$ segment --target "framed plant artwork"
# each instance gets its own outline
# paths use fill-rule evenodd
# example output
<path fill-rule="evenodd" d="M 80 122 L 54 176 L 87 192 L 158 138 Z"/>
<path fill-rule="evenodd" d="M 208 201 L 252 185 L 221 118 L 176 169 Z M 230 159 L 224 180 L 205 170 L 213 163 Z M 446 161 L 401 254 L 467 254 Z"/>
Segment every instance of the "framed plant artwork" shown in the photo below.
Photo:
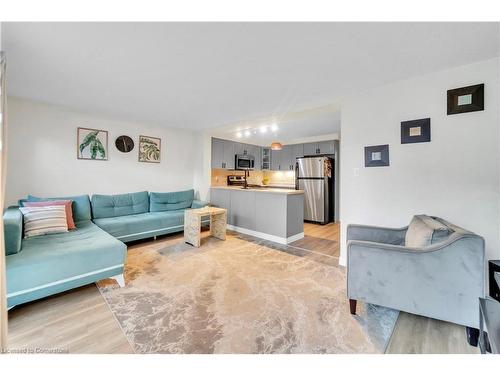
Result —
<path fill-rule="evenodd" d="M 77 158 L 85 160 L 108 160 L 108 132 L 104 130 L 77 127 Z"/>
<path fill-rule="evenodd" d="M 161 139 L 159 138 L 141 135 L 139 138 L 139 162 L 160 163 L 161 155 Z"/>

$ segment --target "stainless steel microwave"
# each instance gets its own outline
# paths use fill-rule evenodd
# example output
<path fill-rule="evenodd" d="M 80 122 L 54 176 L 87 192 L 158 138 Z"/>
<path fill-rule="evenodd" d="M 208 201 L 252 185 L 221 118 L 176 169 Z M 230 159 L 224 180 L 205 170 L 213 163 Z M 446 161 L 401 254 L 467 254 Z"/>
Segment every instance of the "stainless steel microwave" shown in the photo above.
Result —
<path fill-rule="evenodd" d="M 240 170 L 253 170 L 255 167 L 255 160 L 254 156 L 245 154 L 236 154 L 235 157 L 235 169 Z"/>

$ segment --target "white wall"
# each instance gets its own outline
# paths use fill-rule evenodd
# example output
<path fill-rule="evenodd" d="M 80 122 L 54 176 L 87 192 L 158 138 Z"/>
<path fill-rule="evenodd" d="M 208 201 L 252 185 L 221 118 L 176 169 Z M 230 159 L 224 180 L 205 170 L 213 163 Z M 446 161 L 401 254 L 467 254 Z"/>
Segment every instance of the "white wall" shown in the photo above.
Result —
<path fill-rule="evenodd" d="M 194 152 L 196 136 L 194 132 L 130 122 L 118 121 L 76 112 L 64 108 L 16 98 L 8 97 L 9 119 L 8 150 L 8 165 L 6 193 L 6 204 L 13 204 L 20 198 L 30 194 L 44 196 L 103 193 L 122 193 L 146 190 L 151 191 L 172 191 L 193 188 L 196 173 L 200 162 Z M 107 130 L 109 161 L 77 160 L 76 130 L 78 126 Z M 157 164 L 138 162 L 137 144 L 139 135 L 148 135 L 162 138 L 161 163 Z M 122 153 L 115 148 L 114 141 L 120 135 L 129 135 L 135 142 L 134 150 L 129 153 Z"/>
<path fill-rule="evenodd" d="M 499 128 L 500 124 L 499 93 L 499 59 L 493 59 L 378 87 L 346 98 L 342 104 L 341 183 L 341 264 L 345 265 L 346 255 L 345 235 L 347 224 L 356 223 L 395 227 L 401 227 L 408 224 L 413 214 L 423 213 L 438 216 L 485 237 L 487 258 L 500 258 L 499 217 L 500 207 L 499 184 L 500 179 L 499 152 Z M 485 82 L 485 111 L 446 116 L 446 93 L 448 89 Z M 431 143 L 400 144 L 400 121 L 431 117 Z M 364 168 L 364 146 L 390 144 L 390 167 Z M 355 177 L 355 169 L 359 169 L 359 176 Z"/>

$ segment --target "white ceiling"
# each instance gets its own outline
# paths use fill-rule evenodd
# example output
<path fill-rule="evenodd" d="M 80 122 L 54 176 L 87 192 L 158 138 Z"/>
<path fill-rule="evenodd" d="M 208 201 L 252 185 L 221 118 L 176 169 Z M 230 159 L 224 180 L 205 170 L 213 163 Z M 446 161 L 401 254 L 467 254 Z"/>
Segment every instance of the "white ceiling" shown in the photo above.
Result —
<path fill-rule="evenodd" d="M 499 26 L 495 23 L 2 23 L 2 45 L 8 56 L 8 94 L 67 106 L 80 110 L 133 120 L 153 122 L 169 127 L 205 129 L 268 116 L 282 116 L 301 109 L 322 106 L 349 92 L 449 67 L 498 56 L 499 52 Z"/>
<path fill-rule="evenodd" d="M 278 117 L 273 116 L 229 125 L 210 130 L 210 135 L 215 137 L 264 146 L 269 146 L 272 142 L 277 141 L 286 144 L 302 143 L 322 140 L 339 139 L 341 127 L 340 128 L 341 113 L 338 105 L 331 105 L 294 112 L 289 112 Z M 277 129 L 272 129 L 273 123 Z M 260 130 L 265 129 L 265 134 Z"/>

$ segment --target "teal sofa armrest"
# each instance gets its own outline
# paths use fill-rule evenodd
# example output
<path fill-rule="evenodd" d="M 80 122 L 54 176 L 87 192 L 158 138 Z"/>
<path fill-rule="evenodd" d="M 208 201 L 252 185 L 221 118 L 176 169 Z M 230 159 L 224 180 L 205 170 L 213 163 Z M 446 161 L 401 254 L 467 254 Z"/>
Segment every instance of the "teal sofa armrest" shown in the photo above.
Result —
<path fill-rule="evenodd" d="M 192 208 L 202 208 L 206 206 L 210 206 L 210 203 L 208 202 L 203 201 L 199 200 L 193 200 L 191 207 Z"/>
<path fill-rule="evenodd" d="M 17 206 L 13 206 L 6 209 L 3 216 L 4 224 L 5 250 L 6 255 L 10 255 L 19 253 L 21 251 L 21 247 L 23 226 L 23 216 L 21 212 Z"/>

